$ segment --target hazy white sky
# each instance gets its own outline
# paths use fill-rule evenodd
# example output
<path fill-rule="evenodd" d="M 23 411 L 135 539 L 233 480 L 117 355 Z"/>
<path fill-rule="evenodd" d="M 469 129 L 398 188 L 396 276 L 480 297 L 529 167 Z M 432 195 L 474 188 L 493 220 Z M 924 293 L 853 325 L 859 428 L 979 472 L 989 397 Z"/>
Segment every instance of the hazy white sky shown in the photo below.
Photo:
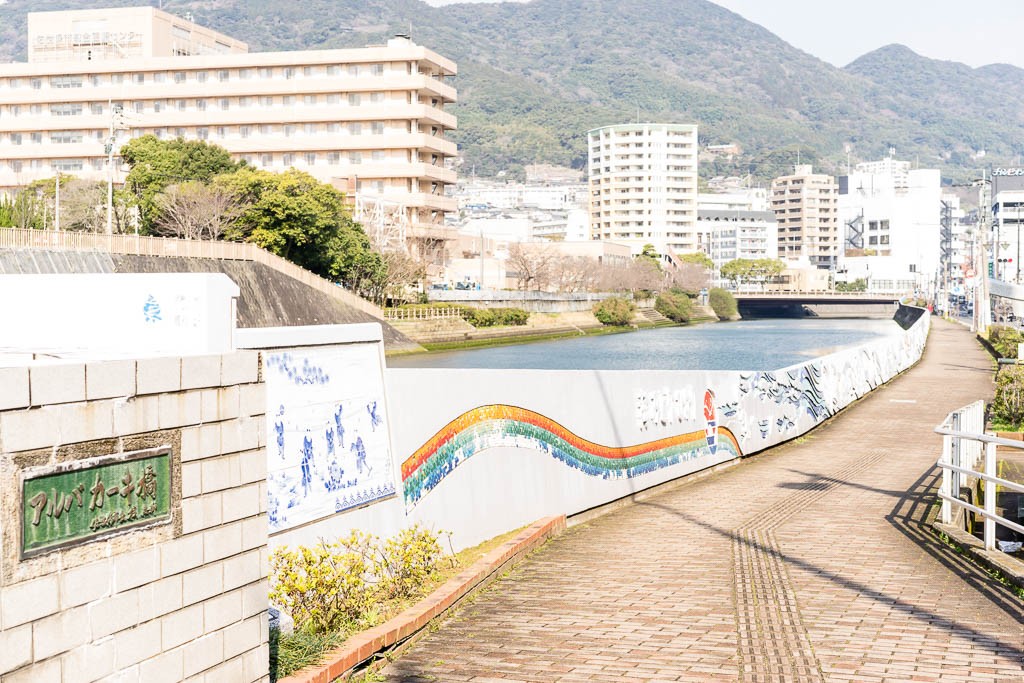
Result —
<path fill-rule="evenodd" d="M 972 66 L 1001 62 L 1024 68 L 1024 0 L 858 0 L 848 3 L 817 0 L 712 0 L 718 4 L 763 26 L 794 46 L 837 66 L 843 66 L 866 52 L 891 43 L 900 43 L 927 57 L 963 62 Z M 429 4 L 442 5 L 464 0 L 426 0 Z M 489 2 L 496 0 L 467 0 Z"/>

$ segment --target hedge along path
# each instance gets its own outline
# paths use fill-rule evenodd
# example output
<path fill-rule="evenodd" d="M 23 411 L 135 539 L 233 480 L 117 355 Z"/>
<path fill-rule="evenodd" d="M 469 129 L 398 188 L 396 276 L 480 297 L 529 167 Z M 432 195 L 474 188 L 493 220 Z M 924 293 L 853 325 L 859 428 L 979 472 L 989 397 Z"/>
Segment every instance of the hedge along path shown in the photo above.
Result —
<path fill-rule="evenodd" d="M 307 667 L 285 678 L 279 679 L 279 683 L 327 683 L 349 676 L 359 667 L 380 653 L 407 645 L 434 620 L 442 618 L 463 599 L 483 586 L 503 571 L 513 566 L 526 555 L 566 529 L 566 517 L 562 515 L 542 519 L 527 527 L 513 538 L 491 551 L 411 607 L 384 623 L 349 638 L 339 647 L 326 653 L 321 664 Z"/>

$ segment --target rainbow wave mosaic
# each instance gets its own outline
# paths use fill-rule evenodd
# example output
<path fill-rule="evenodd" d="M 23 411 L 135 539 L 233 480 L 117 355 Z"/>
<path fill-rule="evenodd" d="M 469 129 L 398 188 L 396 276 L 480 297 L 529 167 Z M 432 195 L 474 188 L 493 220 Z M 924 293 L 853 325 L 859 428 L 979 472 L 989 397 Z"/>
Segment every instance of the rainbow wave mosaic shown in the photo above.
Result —
<path fill-rule="evenodd" d="M 459 465 L 477 453 L 489 448 L 502 447 L 523 448 L 547 453 L 568 466 L 590 476 L 611 479 L 635 477 L 712 453 L 704 429 L 631 446 L 605 446 L 586 440 L 541 414 L 518 407 L 498 404 L 479 407 L 462 414 L 441 429 L 402 464 L 402 475 L 405 503 L 410 510 Z M 738 458 L 742 453 L 736 438 L 727 428 L 719 427 L 716 448 Z"/>

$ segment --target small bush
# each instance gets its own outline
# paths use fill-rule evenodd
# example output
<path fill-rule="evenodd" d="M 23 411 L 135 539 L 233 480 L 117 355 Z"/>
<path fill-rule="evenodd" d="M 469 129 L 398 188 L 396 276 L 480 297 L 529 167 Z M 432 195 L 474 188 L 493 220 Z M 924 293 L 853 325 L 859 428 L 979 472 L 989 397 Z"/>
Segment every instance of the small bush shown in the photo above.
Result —
<path fill-rule="evenodd" d="M 269 598 L 292 617 L 297 629 L 312 634 L 322 634 L 346 629 L 359 622 L 371 604 L 371 587 L 366 578 L 371 567 L 370 554 L 373 538 L 354 531 L 350 536 L 330 544 L 323 541 L 313 546 L 300 546 L 293 550 L 283 547 L 277 548 L 270 558 L 271 573 L 274 579 Z"/>
<path fill-rule="evenodd" d="M 635 306 L 632 302 L 622 298 L 616 297 L 611 297 L 596 304 L 593 308 L 593 312 L 596 318 L 604 325 L 623 326 L 628 325 L 632 319 L 635 308 Z"/>
<path fill-rule="evenodd" d="M 492 310 L 496 318 L 496 325 L 522 326 L 527 324 L 530 314 L 526 310 L 518 308 L 497 308 Z"/>
<path fill-rule="evenodd" d="M 709 292 L 709 304 L 719 319 L 727 320 L 737 315 L 738 311 L 736 301 L 731 292 L 721 288 L 712 288 Z"/>
<path fill-rule="evenodd" d="M 1024 366 L 1006 366 L 1000 370 L 996 378 L 996 392 L 991 408 L 993 418 L 1011 425 L 1016 429 L 1024 422 Z"/>
<path fill-rule="evenodd" d="M 386 600 L 412 597 L 437 569 L 443 556 L 443 551 L 439 544 L 438 535 L 417 526 L 403 530 L 375 550 L 377 558 L 373 570 L 378 579 L 376 590 L 378 596 Z"/>
<path fill-rule="evenodd" d="M 998 325 L 989 328 L 989 340 L 1001 357 L 1006 358 L 1017 358 L 1018 344 L 1024 342 L 1024 334 L 1019 330 L 1013 327 Z"/>
<path fill-rule="evenodd" d="M 496 315 L 489 309 L 467 308 L 462 309 L 461 314 L 463 319 L 471 325 L 475 327 L 490 327 L 496 324 Z"/>
<path fill-rule="evenodd" d="M 689 322 L 691 315 L 691 299 L 684 293 L 676 291 L 669 291 L 663 293 L 658 296 L 655 302 L 655 310 L 671 320 L 678 323 L 684 323 Z"/>

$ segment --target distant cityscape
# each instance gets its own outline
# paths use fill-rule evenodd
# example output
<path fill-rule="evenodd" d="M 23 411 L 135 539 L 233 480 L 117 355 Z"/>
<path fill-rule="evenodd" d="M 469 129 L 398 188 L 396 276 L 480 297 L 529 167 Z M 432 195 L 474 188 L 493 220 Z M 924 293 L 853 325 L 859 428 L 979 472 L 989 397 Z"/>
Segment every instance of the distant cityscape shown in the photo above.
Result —
<path fill-rule="evenodd" d="M 424 263 L 424 287 L 498 289 L 524 287 L 521 267 L 510 261 L 511 252 L 538 251 L 615 266 L 653 248 L 663 269 L 679 268 L 682 255 L 703 253 L 712 261 L 711 284 L 737 287 L 719 274 L 723 265 L 736 259 L 781 259 L 786 266 L 778 285 L 808 291 L 844 289 L 911 293 L 956 304 L 970 295 L 982 265 L 979 225 L 992 210 L 994 276 L 1018 282 L 1024 178 L 1013 168 L 978 186 L 978 211 L 961 208 L 961 196 L 943 189 L 940 171 L 899 160 L 894 149 L 884 159 L 848 165 L 846 174 L 835 178 L 802 163 L 764 187 L 752 186 L 749 177 L 716 177 L 702 182 L 697 169 L 701 161 L 736 155 L 738 144 L 699 145 L 697 124 L 635 122 L 587 131 L 588 163 L 585 172 L 550 166 L 528 167 L 525 180 L 456 176 L 457 150 L 445 137 L 458 123 L 444 108 L 456 101 L 454 62 L 402 36 L 362 49 L 251 53 L 245 43 L 159 9 L 135 8 L 29 13 L 27 62 L 0 66 L 0 191 L 10 195 L 36 181 L 63 175 L 120 185 L 126 176 L 118 151 L 126 141 L 146 135 L 204 141 L 224 147 L 235 159 L 265 170 L 300 169 L 344 192 L 354 214 L 380 249 L 401 250 Z M 558 282 L 535 280 L 531 287 L 558 289 Z"/>

